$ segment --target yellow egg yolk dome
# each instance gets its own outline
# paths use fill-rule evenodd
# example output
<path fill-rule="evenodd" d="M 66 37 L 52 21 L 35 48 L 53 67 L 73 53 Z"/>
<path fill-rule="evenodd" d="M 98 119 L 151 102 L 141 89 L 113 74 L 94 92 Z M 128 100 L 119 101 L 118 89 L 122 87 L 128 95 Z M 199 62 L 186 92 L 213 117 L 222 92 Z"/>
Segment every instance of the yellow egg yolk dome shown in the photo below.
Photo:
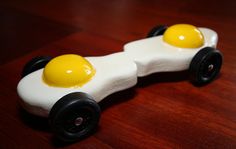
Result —
<path fill-rule="evenodd" d="M 51 86 L 62 87 L 80 87 L 82 86 L 90 80 L 94 75 L 95 74 L 95 70 L 88 60 L 78 55 L 72 54 L 68 54 L 66 55 L 62 55 L 55 58 L 50 61 L 45 67 L 43 73 L 43 79 L 45 83 Z"/>
<path fill-rule="evenodd" d="M 203 35 L 200 30 L 196 27 L 192 25 L 186 24 L 178 24 L 170 27 L 166 30 L 163 36 L 163 40 L 167 43 L 173 46 L 179 47 L 182 48 L 197 48 L 201 47 L 204 43 L 204 39 Z"/>

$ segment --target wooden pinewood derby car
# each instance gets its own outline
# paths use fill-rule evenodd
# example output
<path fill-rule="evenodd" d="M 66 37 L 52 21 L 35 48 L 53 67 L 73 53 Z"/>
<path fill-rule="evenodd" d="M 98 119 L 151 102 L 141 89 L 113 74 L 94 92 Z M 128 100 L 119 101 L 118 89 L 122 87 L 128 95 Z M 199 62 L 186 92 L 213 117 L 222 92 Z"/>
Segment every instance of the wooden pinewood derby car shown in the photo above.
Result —
<path fill-rule="evenodd" d="M 49 118 L 50 125 L 58 138 L 64 141 L 72 142 L 83 138 L 91 134 L 98 124 L 101 111 L 98 103 L 107 96 L 115 92 L 129 88 L 136 85 L 138 77 L 143 77 L 153 73 L 161 72 L 189 70 L 192 82 L 198 85 L 203 85 L 208 83 L 215 79 L 219 72 L 222 64 L 222 55 L 216 48 L 218 38 L 216 32 L 207 28 L 198 28 L 194 26 L 186 24 L 178 24 L 170 27 L 162 26 L 155 27 L 148 33 L 148 37 L 137 41 L 133 41 L 124 45 L 124 51 L 104 56 L 96 57 L 83 57 L 73 54 L 68 54 L 59 56 L 52 59 L 47 56 L 41 56 L 34 58 L 25 65 L 22 74 L 22 78 L 17 86 L 17 90 L 21 100 L 21 105 L 29 112 L 33 114 Z"/>

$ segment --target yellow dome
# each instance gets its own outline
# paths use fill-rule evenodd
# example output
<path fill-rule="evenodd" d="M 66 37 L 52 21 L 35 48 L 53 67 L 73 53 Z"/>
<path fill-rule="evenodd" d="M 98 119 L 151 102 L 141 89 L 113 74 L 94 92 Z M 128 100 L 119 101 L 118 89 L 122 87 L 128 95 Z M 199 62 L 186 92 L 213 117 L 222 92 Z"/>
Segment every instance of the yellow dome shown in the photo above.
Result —
<path fill-rule="evenodd" d="M 170 27 L 166 30 L 163 36 L 163 40 L 167 43 L 173 46 L 179 47 L 182 48 L 197 48 L 201 47 L 204 43 L 204 39 L 203 35 L 200 30 L 196 27 L 192 25 L 186 24 L 178 24 Z"/>
<path fill-rule="evenodd" d="M 45 83 L 51 86 L 62 87 L 75 87 L 82 86 L 86 83 L 94 76 L 95 72 L 95 70 L 91 64 L 84 58 L 78 55 L 70 54 L 66 54 L 68 55 L 62 55 L 55 58 L 50 61 L 45 67 L 43 73 L 43 79 Z"/>

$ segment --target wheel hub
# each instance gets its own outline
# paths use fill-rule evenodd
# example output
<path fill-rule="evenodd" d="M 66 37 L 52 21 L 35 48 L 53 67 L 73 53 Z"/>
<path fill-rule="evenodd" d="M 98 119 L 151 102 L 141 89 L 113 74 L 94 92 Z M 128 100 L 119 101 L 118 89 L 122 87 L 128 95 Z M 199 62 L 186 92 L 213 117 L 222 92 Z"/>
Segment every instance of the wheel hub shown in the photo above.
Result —
<path fill-rule="evenodd" d="M 76 118 L 74 122 L 75 126 L 79 126 L 83 123 L 84 119 L 81 117 L 77 117 L 79 118 Z"/>
<path fill-rule="evenodd" d="M 214 69 L 214 65 L 212 64 L 211 63 L 208 67 L 208 72 L 210 72 Z"/>

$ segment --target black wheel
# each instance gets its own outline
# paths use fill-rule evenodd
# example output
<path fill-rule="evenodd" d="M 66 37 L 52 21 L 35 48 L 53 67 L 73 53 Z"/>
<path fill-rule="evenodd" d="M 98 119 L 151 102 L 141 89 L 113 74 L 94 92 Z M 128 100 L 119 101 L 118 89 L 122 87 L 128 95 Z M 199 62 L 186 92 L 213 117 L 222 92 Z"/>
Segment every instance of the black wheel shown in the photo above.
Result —
<path fill-rule="evenodd" d="M 203 85 L 209 83 L 214 80 L 219 73 L 221 68 L 222 62 L 222 55 L 219 50 L 217 50 L 211 47 L 206 47 L 202 49 L 194 56 L 194 57 L 191 62 L 190 67 L 190 71 L 191 81 L 196 85 Z"/>
<path fill-rule="evenodd" d="M 78 92 L 74 93 L 71 93 L 63 97 L 58 101 L 55 104 L 52 108 L 49 115 L 49 121 L 53 131 L 55 133 L 56 137 L 63 141 L 68 142 L 73 142 L 84 138 L 88 136 L 93 133 L 99 122 L 100 116 L 100 108 L 98 104 L 88 95 L 84 93 Z"/>
<path fill-rule="evenodd" d="M 22 78 L 27 75 L 35 71 L 45 67 L 45 66 L 52 58 L 48 56 L 40 56 L 36 57 L 32 59 L 27 63 L 26 64 L 23 69 L 22 73 L 21 77 L 22 75 Z"/>
<path fill-rule="evenodd" d="M 147 38 L 151 37 L 160 36 L 158 35 L 163 35 L 167 28 L 168 27 L 164 25 L 161 25 L 157 26 L 151 29 L 147 35 Z"/>

